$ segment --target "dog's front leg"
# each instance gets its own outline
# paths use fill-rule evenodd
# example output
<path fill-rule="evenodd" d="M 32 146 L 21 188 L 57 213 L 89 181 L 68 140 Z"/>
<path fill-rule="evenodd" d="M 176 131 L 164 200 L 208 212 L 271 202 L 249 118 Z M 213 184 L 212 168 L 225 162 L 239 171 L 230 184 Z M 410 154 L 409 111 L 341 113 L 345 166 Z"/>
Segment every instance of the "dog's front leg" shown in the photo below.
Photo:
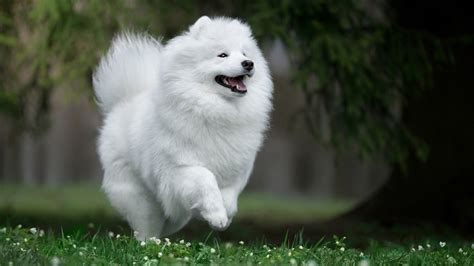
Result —
<path fill-rule="evenodd" d="M 237 212 L 237 204 L 239 191 L 236 188 L 232 187 L 228 187 L 230 188 L 225 188 L 221 190 L 221 192 L 228 219 L 229 219 L 229 224 L 235 215 Z"/>
<path fill-rule="evenodd" d="M 224 230 L 228 225 L 228 219 L 222 196 L 217 184 L 214 174 L 204 167 L 196 166 L 186 166 L 177 168 L 169 172 L 169 175 L 159 184 L 159 190 L 165 213 L 173 219 L 173 215 L 178 219 L 183 215 L 181 211 L 190 212 L 194 215 L 207 221 L 212 228 L 218 230 Z"/>

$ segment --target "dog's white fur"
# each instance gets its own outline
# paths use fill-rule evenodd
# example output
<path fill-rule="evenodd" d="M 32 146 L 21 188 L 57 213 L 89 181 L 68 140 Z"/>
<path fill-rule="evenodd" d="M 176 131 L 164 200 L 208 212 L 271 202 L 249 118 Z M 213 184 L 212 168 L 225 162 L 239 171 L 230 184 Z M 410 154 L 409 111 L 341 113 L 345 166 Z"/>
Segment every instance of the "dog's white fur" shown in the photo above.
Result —
<path fill-rule="evenodd" d="M 273 87 L 267 65 L 247 25 L 235 19 L 202 17 L 181 35 L 172 39 L 163 46 L 155 39 L 147 35 L 123 34 L 116 37 L 94 74 L 93 81 L 96 95 L 105 115 L 104 125 L 101 131 L 98 148 L 104 171 L 103 188 L 112 204 L 138 233 L 138 239 L 168 235 L 180 229 L 193 217 L 201 218 L 207 221 L 212 228 L 220 230 L 227 228 L 237 210 L 237 199 L 247 182 L 268 125 Z M 248 92 L 242 96 L 220 85 L 214 80 L 217 75 L 235 76 L 244 74 L 241 64 L 242 60 L 252 60 L 255 64 L 253 75 L 244 79 Z M 224 52 L 230 55 L 225 58 L 217 57 Z"/>

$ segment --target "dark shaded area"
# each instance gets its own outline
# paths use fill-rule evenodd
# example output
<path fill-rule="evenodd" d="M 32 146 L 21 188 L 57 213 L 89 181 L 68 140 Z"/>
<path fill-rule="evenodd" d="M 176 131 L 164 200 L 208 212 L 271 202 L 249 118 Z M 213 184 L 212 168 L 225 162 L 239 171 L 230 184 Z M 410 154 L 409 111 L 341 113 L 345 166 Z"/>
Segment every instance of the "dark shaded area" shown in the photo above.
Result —
<path fill-rule="evenodd" d="M 423 30 L 439 37 L 453 50 L 454 64 L 435 70 L 433 86 L 421 97 L 411 100 L 403 111 L 403 119 L 414 134 L 425 140 L 430 148 L 429 156 L 426 162 L 412 160 L 405 175 L 400 171 L 395 171 L 387 183 L 373 196 L 354 210 L 338 219 L 340 221 L 373 221 L 389 227 L 402 224 L 420 225 L 429 224 L 437 226 L 448 226 L 459 232 L 472 233 L 474 221 L 474 175 L 474 165 L 472 152 L 474 148 L 474 119 L 474 92 L 472 82 L 474 63 L 474 45 L 467 39 L 472 38 L 474 23 L 466 2 L 457 1 L 429 2 L 396 1 L 398 23 L 410 30 Z"/>
<path fill-rule="evenodd" d="M 459 36 L 474 33 L 474 21 L 470 7 L 469 2 L 456 0 L 454 1 L 423 1 L 393 0 L 389 2 L 393 6 L 397 22 L 402 26 L 408 29 L 415 30 L 421 30 L 429 32 L 443 38 L 451 38 L 455 36 Z"/>

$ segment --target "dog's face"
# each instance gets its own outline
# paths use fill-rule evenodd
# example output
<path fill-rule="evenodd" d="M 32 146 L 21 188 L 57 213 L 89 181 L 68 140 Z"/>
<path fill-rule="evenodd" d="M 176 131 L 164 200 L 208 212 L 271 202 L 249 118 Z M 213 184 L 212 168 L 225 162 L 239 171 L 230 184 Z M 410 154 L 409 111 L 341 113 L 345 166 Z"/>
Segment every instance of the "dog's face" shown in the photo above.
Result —
<path fill-rule="evenodd" d="M 194 89 L 207 93 L 217 94 L 229 99 L 240 97 L 252 92 L 252 85 L 262 74 L 258 72 L 267 72 L 266 63 L 254 39 L 248 26 L 237 20 L 232 20 L 223 18 L 211 19 L 207 17 L 201 17 L 196 23 L 191 26 L 186 34 L 171 40 L 168 46 L 172 54 L 171 61 L 164 66 L 173 65 L 174 73 L 179 73 L 179 78 L 192 84 Z"/>

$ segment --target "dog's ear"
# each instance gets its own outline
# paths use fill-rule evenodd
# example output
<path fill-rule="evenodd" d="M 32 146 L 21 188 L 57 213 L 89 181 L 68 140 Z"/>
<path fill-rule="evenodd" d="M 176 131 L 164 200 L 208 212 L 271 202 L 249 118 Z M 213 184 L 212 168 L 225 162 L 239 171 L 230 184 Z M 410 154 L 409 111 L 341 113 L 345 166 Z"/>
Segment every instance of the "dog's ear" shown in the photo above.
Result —
<path fill-rule="evenodd" d="M 192 36 L 197 37 L 203 28 L 211 22 L 211 19 L 207 16 L 202 16 L 192 25 L 190 26 L 189 31 L 189 32 Z"/>

